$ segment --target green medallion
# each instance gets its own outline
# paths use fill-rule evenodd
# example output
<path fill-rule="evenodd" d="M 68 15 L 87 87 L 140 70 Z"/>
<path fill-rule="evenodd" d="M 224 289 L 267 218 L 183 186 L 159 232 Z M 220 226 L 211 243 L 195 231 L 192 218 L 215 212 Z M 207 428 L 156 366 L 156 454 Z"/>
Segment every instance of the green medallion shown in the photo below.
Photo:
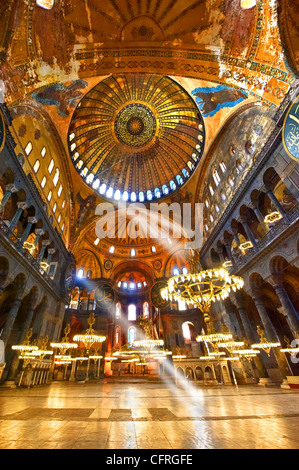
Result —
<path fill-rule="evenodd" d="M 283 141 L 284 147 L 288 155 L 295 160 L 299 162 L 299 99 L 289 109 L 284 122 L 283 131 Z"/>

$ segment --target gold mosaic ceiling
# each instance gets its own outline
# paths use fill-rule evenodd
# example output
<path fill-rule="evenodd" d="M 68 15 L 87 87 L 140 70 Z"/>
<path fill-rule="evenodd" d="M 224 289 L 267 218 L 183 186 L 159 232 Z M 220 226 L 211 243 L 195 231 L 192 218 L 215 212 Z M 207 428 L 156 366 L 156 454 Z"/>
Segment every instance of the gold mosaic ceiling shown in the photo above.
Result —
<path fill-rule="evenodd" d="M 85 95 L 78 105 L 72 117 L 68 135 L 69 150 L 75 167 L 87 184 L 104 196 L 117 200 L 146 201 L 160 198 L 175 191 L 188 180 L 195 169 L 204 149 L 205 134 L 203 120 L 194 101 L 177 82 L 166 76 L 139 74 L 140 75 L 127 74 L 125 75 L 113 75 L 100 82 Z"/>

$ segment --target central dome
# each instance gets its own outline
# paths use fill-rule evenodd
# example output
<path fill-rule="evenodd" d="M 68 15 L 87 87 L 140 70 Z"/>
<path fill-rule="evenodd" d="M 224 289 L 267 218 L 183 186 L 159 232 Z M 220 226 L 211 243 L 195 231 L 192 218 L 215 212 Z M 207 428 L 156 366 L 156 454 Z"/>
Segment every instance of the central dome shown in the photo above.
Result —
<path fill-rule="evenodd" d="M 78 105 L 72 117 L 68 135 L 69 150 L 75 167 L 87 184 L 105 197 L 116 200 L 145 202 L 161 198 L 175 191 L 188 180 L 195 169 L 203 152 L 205 136 L 203 120 L 195 102 L 177 82 L 166 76 L 138 74 L 127 74 L 123 75 L 113 75 L 101 81 L 85 95 Z"/>

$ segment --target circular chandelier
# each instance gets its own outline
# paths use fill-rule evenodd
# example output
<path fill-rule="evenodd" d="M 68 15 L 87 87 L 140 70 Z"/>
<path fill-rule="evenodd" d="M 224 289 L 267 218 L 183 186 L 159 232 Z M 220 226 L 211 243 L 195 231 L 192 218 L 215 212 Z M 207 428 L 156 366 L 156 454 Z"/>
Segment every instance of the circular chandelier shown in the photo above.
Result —
<path fill-rule="evenodd" d="M 78 334 L 74 336 L 74 341 L 82 342 L 85 346 L 88 353 L 91 347 L 94 343 L 101 343 L 105 341 L 106 340 L 106 336 L 101 336 L 96 334 L 92 327 L 95 322 L 95 317 L 93 313 L 91 313 L 87 321 L 89 327 L 84 334 Z"/>
<path fill-rule="evenodd" d="M 169 279 L 166 288 L 161 290 L 161 296 L 164 300 L 177 301 L 184 301 L 188 304 L 195 305 L 202 311 L 206 323 L 210 323 L 210 308 L 212 303 L 218 301 L 226 299 L 232 290 L 234 292 L 243 287 L 244 283 L 243 279 L 238 276 L 230 275 L 226 269 L 208 269 L 195 274 L 179 275 L 175 276 Z"/>
<path fill-rule="evenodd" d="M 60 350 L 61 355 L 65 355 L 67 350 L 71 349 L 75 349 L 79 346 L 78 345 L 77 343 L 69 342 L 69 340 L 68 336 L 71 330 L 69 323 L 65 328 L 64 331 L 65 335 L 62 340 L 61 342 L 54 342 L 50 343 L 50 346 L 55 349 L 57 349 L 56 348 Z"/>

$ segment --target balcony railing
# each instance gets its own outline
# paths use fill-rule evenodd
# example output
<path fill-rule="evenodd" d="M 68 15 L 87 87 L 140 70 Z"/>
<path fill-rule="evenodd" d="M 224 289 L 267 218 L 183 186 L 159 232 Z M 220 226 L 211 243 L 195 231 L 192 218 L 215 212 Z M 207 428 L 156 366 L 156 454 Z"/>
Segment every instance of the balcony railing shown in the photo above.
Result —
<path fill-rule="evenodd" d="M 233 272 L 237 272 L 256 256 L 260 253 L 282 234 L 299 219 L 299 204 L 296 204 L 286 215 L 274 224 L 263 238 L 257 241 L 256 245 L 251 248 L 247 251 L 245 255 L 233 253 L 234 263 L 231 269 Z"/>
<path fill-rule="evenodd" d="M 40 265 L 33 255 L 32 257 L 30 252 L 22 246 L 21 241 L 10 229 L 2 219 L 0 219 L 0 235 L 6 238 L 7 241 L 20 253 L 22 257 L 26 259 L 31 267 L 41 275 L 44 280 L 49 284 L 52 289 L 58 289 L 54 282 L 47 273 Z"/>

